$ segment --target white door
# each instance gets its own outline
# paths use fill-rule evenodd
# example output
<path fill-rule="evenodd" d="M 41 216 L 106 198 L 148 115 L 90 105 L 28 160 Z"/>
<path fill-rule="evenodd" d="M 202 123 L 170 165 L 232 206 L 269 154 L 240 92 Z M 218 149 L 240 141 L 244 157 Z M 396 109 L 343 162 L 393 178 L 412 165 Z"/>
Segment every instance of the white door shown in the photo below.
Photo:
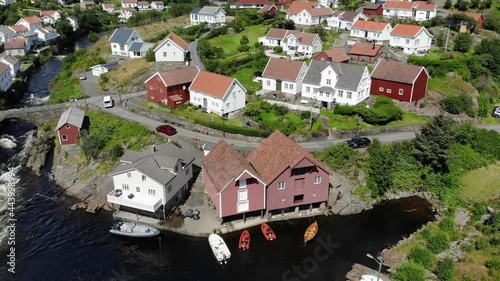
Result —
<path fill-rule="evenodd" d="M 239 190 L 238 193 L 238 201 L 243 201 L 248 199 L 247 189 L 243 189 L 245 190 Z"/>
<path fill-rule="evenodd" d="M 243 202 L 238 202 L 237 208 L 237 212 L 244 212 L 249 210 L 249 205 L 248 201 L 241 201 Z"/>
<path fill-rule="evenodd" d="M 244 212 L 249 210 L 249 205 L 247 189 L 242 189 L 244 190 L 238 190 L 238 197 L 237 208 L 237 212 Z"/>

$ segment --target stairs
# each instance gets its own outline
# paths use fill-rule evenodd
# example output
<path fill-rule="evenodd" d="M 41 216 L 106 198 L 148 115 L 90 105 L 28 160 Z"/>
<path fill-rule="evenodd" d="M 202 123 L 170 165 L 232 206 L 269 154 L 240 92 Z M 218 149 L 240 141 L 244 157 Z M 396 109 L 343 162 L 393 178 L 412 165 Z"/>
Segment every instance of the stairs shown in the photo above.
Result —
<path fill-rule="evenodd" d="M 205 197 L 204 186 L 202 178 L 202 173 L 200 170 L 200 172 L 197 176 L 195 181 L 192 186 L 190 196 L 185 204 L 194 207 L 203 206 L 205 202 L 204 197 Z"/>

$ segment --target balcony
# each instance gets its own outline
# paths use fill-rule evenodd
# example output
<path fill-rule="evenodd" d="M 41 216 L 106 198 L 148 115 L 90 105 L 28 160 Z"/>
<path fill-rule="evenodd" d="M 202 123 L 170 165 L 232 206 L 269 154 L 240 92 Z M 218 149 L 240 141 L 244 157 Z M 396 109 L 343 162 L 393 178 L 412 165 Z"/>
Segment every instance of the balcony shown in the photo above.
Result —
<path fill-rule="evenodd" d="M 151 212 L 155 212 L 161 205 L 161 198 L 156 197 L 152 196 L 147 196 L 138 195 L 135 193 L 128 191 L 124 191 L 117 189 L 110 192 L 107 196 L 107 202 L 120 205 Z"/>

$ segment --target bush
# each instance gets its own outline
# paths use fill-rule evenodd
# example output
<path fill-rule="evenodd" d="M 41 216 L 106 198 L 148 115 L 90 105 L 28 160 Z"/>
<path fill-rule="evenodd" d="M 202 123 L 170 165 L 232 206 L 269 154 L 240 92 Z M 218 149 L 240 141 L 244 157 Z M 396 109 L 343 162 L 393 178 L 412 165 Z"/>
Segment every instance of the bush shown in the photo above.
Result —
<path fill-rule="evenodd" d="M 500 259 L 499 257 L 495 257 L 491 259 L 487 261 L 486 260 L 485 266 L 490 269 L 493 270 L 500 270 Z"/>
<path fill-rule="evenodd" d="M 463 112 L 465 112 L 468 116 L 473 117 L 475 116 L 475 111 L 472 99 L 469 95 L 461 94 L 463 95 L 454 96 L 450 96 L 444 99 L 440 102 L 441 107 L 447 112 L 453 114 L 459 114 Z"/>
<path fill-rule="evenodd" d="M 408 255 L 409 260 L 419 264 L 423 266 L 426 269 L 430 269 L 433 267 L 434 263 L 434 256 L 432 252 L 425 248 L 420 246 L 416 246 L 411 249 Z"/>
<path fill-rule="evenodd" d="M 273 49 L 274 53 L 281 53 L 283 52 L 283 48 L 280 46 L 275 46 Z"/>
<path fill-rule="evenodd" d="M 122 156 L 124 152 L 122 146 L 118 144 L 117 144 L 115 145 L 114 145 L 111 151 L 111 154 L 113 159 L 117 159 L 121 157 Z"/>
<path fill-rule="evenodd" d="M 250 46 L 246 44 L 242 45 L 241 45 L 237 47 L 237 50 L 240 52 L 246 52 L 250 50 Z"/>
<path fill-rule="evenodd" d="M 289 108 L 285 106 L 277 104 L 273 104 L 272 107 L 272 109 L 277 115 L 282 116 L 283 116 L 289 112 Z"/>
<path fill-rule="evenodd" d="M 453 260 L 449 257 L 446 257 L 443 261 L 439 262 L 436 269 L 436 274 L 440 281 L 450 281 L 454 279 L 455 273 L 455 264 Z"/>
<path fill-rule="evenodd" d="M 449 247 L 450 240 L 447 234 L 444 232 L 438 229 L 439 230 L 434 230 L 429 233 L 425 238 L 427 242 L 427 247 L 432 253 L 437 254 L 442 252 L 448 249 Z"/>
<path fill-rule="evenodd" d="M 151 50 L 149 51 L 148 51 L 145 57 L 146 61 L 149 62 L 154 62 L 155 60 L 155 52 Z"/>
<path fill-rule="evenodd" d="M 349 147 L 345 143 L 341 142 L 333 145 L 329 147 L 326 151 L 319 152 L 317 155 L 321 161 L 326 163 L 329 167 L 333 169 L 338 169 L 347 168 L 351 166 L 346 164 L 350 162 L 355 162 L 352 160 L 355 160 L 357 155 L 353 148 Z"/>
<path fill-rule="evenodd" d="M 198 119 L 195 119 L 195 123 L 208 127 L 219 130 L 224 131 L 229 133 L 238 134 L 249 136 L 262 137 L 264 138 L 270 135 L 270 133 L 259 129 L 249 127 L 245 128 L 237 126 L 232 126 L 225 124 L 211 122 Z"/>
<path fill-rule="evenodd" d="M 421 265 L 412 261 L 407 261 L 409 262 L 404 262 L 400 264 L 400 265 L 394 272 L 391 276 L 395 281 L 425 281 L 425 268 Z"/>
<path fill-rule="evenodd" d="M 446 217 L 444 220 L 439 223 L 439 226 L 441 230 L 442 230 L 451 236 L 454 235 L 455 231 L 455 223 L 453 218 L 451 217 Z"/>

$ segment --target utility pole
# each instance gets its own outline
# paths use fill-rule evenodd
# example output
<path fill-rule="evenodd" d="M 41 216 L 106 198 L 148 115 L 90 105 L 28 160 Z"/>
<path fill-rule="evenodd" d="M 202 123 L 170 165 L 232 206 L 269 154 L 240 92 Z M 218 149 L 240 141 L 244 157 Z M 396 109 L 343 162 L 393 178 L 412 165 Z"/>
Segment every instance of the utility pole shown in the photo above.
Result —
<path fill-rule="evenodd" d="M 445 46 L 445 52 L 449 51 L 448 50 L 448 45 L 449 35 L 450 29 L 450 25 L 448 25 L 448 29 L 447 34 Z"/>

